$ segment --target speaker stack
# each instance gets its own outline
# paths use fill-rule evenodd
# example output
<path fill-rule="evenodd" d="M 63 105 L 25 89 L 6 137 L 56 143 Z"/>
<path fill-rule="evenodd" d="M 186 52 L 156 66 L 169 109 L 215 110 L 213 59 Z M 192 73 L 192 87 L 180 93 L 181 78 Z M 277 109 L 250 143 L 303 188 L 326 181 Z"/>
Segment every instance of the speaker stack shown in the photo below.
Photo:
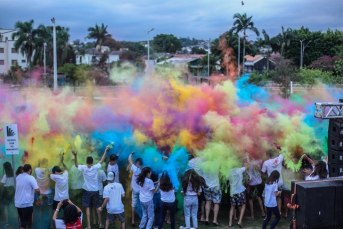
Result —
<path fill-rule="evenodd" d="M 343 176 L 343 119 L 330 119 L 329 121 L 328 138 L 328 162 L 329 176 L 332 177 L 338 177 Z"/>

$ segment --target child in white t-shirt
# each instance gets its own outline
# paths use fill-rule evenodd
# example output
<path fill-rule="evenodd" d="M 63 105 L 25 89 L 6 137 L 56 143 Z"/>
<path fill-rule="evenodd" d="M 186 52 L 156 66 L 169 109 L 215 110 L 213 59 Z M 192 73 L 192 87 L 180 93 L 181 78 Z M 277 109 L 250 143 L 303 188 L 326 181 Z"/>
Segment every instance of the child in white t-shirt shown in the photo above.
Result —
<path fill-rule="evenodd" d="M 150 167 L 146 167 L 142 169 L 141 173 L 136 180 L 139 186 L 140 190 L 139 198 L 141 203 L 142 209 L 142 213 L 143 213 L 139 227 L 140 228 L 152 228 L 154 220 L 154 215 L 155 217 L 154 210 L 153 195 L 158 191 L 159 187 L 159 185 L 155 188 L 153 181 L 150 178 L 152 173 Z"/>
<path fill-rule="evenodd" d="M 276 170 L 275 170 L 271 172 L 271 173 L 267 180 L 266 179 L 264 194 L 265 200 L 266 212 L 267 216 L 263 223 L 263 225 L 262 229 L 266 228 L 271 218 L 272 212 L 275 216 L 275 218 L 271 225 L 270 229 L 274 229 L 278 223 L 281 217 L 280 212 L 278 208 L 276 197 L 280 195 L 281 194 L 278 190 L 278 182 L 280 177 L 280 173 Z"/>
<path fill-rule="evenodd" d="M 158 229 L 162 229 L 164 220 L 166 218 L 167 212 L 168 210 L 169 212 L 171 228 L 172 229 L 176 228 L 175 227 L 175 214 L 176 210 L 175 197 L 175 190 L 170 180 L 170 178 L 166 171 L 164 172 L 161 177 L 159 182 L 161 193 L 161 210 L 162 216 L 159 220 L 159 224 Z"/>

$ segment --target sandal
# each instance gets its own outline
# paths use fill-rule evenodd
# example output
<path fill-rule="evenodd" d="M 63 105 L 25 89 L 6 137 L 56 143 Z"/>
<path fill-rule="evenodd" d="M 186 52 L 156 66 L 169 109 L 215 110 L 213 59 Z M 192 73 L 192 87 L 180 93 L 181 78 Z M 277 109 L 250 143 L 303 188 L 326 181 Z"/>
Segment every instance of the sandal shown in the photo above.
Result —
<path fill-rule="evenodd" d="M 220 225 L 216 222 L 213 222 L 213 225 L 218 226 Z"/>

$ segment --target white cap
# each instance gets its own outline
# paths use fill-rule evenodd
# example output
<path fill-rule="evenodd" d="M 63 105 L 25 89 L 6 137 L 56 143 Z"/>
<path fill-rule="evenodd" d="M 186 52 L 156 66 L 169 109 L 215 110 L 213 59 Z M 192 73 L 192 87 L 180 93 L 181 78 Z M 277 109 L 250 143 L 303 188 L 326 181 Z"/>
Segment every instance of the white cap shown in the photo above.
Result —
<path fill-rule="evenodd" d="M 107 180 L 112 181 L 113 181 L 115 176 L 113 172 L 109 172 L 107 178 Z"/>

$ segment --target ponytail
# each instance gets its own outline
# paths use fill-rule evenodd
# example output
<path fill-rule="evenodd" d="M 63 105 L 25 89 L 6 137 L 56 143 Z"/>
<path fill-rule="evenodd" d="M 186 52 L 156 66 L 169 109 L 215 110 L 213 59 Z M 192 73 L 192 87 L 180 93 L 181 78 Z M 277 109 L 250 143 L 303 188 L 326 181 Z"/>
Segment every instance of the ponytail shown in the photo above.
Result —
<path fill-rule="evenodd" d="M 136 180 L 136 183 L 142 187 L 143 187 L 145 180 L 145 179 L 150 172 L 151 172 L 151 168 L 149 167 L 144 167 Z"/>

